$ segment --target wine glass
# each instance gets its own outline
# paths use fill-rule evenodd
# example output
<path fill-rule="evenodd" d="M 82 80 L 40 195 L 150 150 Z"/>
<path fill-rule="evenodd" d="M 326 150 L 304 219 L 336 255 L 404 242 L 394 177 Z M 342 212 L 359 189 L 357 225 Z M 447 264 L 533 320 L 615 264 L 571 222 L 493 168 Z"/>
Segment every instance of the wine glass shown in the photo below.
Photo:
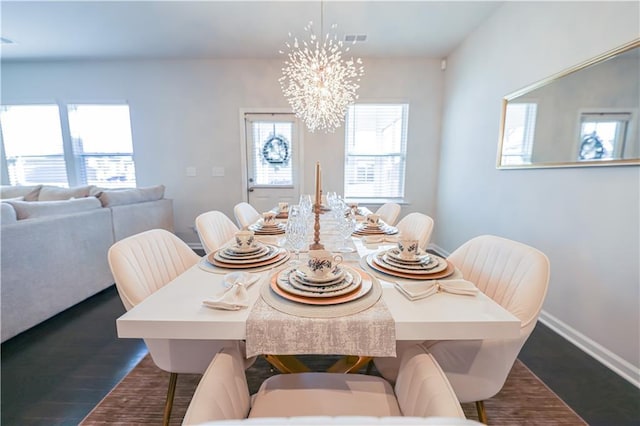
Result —
<path fill-rule="evenodd" d="M 307 231 L 307 220 L 301 213 L 300 206 L 290 206 L 285 233 L 287 243 L 293 250 L 296 256 L 295 261 L 290 262 L 294 265 L 300 265 L 299 255 L 300 251 L 306 243 Z"/>
<path fill-rule="evenodd" d="M 342 242 L 342 246 L 337 249 L 338 252 L 346 253 L 355 251 L 355 248 L 349 245 L 349 241 L 352 235 L 356 228 L 357 221 L 355 217 L 351 211 L 348 211 L 338 219 L 338 229 L 339 233 L 343 240 Z M 340 209 L 343 211 L 345 209 Z"/>

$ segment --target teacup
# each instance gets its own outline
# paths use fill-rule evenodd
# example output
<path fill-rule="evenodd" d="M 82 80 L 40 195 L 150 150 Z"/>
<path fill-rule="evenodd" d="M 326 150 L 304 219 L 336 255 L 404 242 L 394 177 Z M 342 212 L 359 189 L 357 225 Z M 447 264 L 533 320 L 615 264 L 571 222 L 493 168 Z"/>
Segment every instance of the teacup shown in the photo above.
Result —
<path fill-rule="evenodd" d="M 307 263 L 308 271 L 312 278 L 321 279 L 326 277 L 343 261 L 343 257 L 340 255 L 333 255 L 329 250 L 309 250 L 309 258 Z"/>
<path fill-rule="evenodd" d="M 375 227 L 379 226 L 380 218 L 381 217 L 377 214 L 370 214 L 366 216 L 366 222 L 368 226 Z"/>
<path fill-rule="evenodd" d="M 242 250 L 247 250 L 254 247 L 255 243 L 255 239 L 254 232 L 249 230 L 241 230 L 235 234 L 235 248 Z"/>
<path fill-rule="evenodd" d="M 409 260 L 413 260 L 417 257 L 419 249 L 419 242 L 417 239 L 407 238 L 401 238 L 398 242 L 399 255 L 401 259 Z"/>
<path fill-rule="evenodd" d="M 280 213 L 287 213 L 289 209 L 289 203 L 287 202 L 279 202 L 278 204 L 278 208 Z"/>
<path fill-rule="evenodd" d="M 270 211 L 262 213 L 263 224 L 266 225 L 274 225 L 275 223 L 276 217 L 276 213 Z"/>

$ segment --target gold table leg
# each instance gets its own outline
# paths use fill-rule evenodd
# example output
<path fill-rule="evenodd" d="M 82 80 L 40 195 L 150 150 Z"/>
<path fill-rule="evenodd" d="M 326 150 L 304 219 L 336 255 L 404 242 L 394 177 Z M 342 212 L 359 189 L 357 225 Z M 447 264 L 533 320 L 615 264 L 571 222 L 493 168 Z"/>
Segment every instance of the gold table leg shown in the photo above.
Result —
<path fill-rule="evenodd" d="M 268 362 L 282 373 L 294 373 L 307 372 L 311 371 L 310 369 L 295 357 L 291 355 L 264 355 L 264 357 Z"/>

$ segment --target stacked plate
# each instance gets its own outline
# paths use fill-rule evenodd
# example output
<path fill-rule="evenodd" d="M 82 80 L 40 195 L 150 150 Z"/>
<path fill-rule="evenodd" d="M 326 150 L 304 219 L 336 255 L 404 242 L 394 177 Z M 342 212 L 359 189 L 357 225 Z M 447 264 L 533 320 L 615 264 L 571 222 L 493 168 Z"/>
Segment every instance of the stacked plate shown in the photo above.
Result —
<path fill-rule="evenodd" d="M 381 235 L 393 235 L 398 233 L 398 229 L 383 222 L 384 221 L 380 221 L 376 224 L 372 224 L 365 222 L 361 223 L 357 225 L 353 235 L 358 236 Z"/>
<path fill-rule="evenodd" d="M 337 267 L 323 278 L 314 277 L 303 269 L 292 267 L 282 271 L 275 276 L 271 286 L 274 292 L 287 299 L 297 302 L 309 304 L 325 305 L 342 303 L 358 299 L 371 291 L 372 282 L 369 278 L 365 280 L 357 270 L 345 267 Z"/>
<path fill-rule="evenodd" d="M 277 235 L 284 234 L 286 229 L 286 225 L 282 223 L 264 224 L 263 220 L 259 220 L 259 221 L 249 226 L 248 229 L 252 231 L 257 235 Z"/>
<path fill-rule="evenodd" d="M 233 269 L 246 269 L 280 264 L 285 262 L 289 258 L 289 254 L 287 250 L 268 244 L 256 243 L 253 247 L 245 248 L 239 248 L 233 245 L 229 245 L 211 253 L 207 257 L 208 262 L 217 267 Z"/>
<path fill-rule="evenodd" d="M 436 255 L 429 254 L 421 250 L 417 255 L 409 259 L 401 257 L 399 249 L 395 246 L 394 248 L 370 254 L 366 259 L 369 266 L 377 271 L 390 275 L 406 278 L 424 280 L 443 278 L 452 274 L 455 270 L 455 266 L 445 259 Z"/>

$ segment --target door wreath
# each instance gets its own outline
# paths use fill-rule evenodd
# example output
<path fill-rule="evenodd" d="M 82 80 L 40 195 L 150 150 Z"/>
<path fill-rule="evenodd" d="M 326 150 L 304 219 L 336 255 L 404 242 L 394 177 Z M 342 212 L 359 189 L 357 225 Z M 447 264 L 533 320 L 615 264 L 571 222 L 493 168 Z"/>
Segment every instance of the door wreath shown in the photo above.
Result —
<path fill-rule="evenodd" d="M 287 163 L 290 157 L 289 141 L 281 135 L 271 135 L 265 142 L 262 148 L 262 157 L 267 163 L 274 164 L 282 164 Z"/>

